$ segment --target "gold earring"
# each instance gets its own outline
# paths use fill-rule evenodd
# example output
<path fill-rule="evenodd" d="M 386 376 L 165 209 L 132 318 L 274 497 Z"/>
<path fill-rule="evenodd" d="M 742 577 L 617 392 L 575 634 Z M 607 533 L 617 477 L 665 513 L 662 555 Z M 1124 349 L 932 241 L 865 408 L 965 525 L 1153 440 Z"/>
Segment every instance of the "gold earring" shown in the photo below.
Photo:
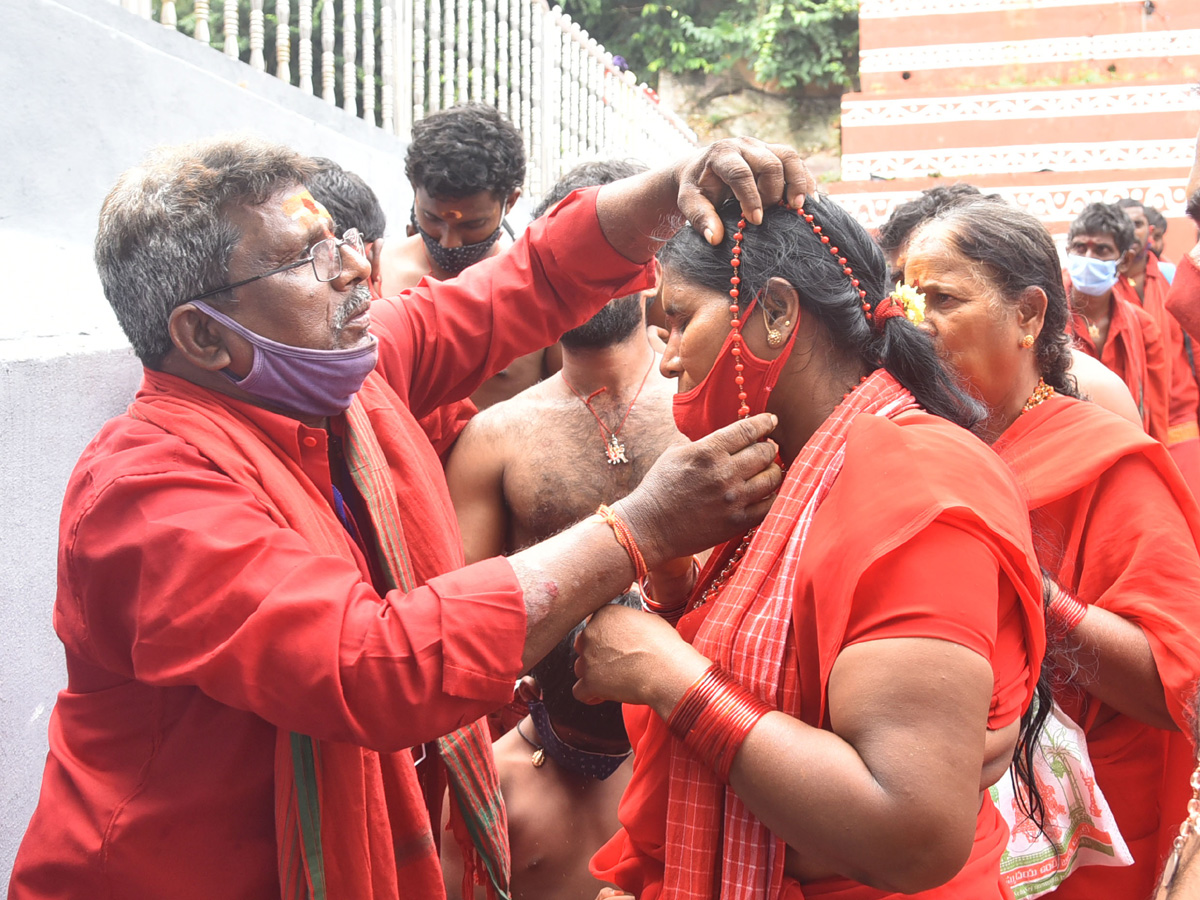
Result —
<path fill-rule="evenodd" d="M 1033 347 L 1036 341 L 1035 335 L 1027 334 L 1022 337 L 1020 342 L 1020 346 L 1025 349 L 1029 349 Z"/>
<path fill-rule="evenodd" d="M 783 332 L 773 326 L 767 316 L 766 308 L 763 308 L 763 313 L 764 321 L 767 332 L 767 341 L 769 346 L 773 348 L 781 346 L 784 341 L 784 337 Z M 784 321 L 783 327 L 790 327 L 790 321 Z"/>

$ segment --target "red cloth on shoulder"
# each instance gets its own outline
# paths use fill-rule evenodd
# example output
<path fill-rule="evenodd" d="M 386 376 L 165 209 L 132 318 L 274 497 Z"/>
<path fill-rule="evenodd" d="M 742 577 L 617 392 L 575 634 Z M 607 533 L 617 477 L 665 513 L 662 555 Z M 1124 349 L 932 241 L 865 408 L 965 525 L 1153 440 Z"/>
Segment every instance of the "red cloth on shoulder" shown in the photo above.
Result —
<path fill-rule="evenodd" d="M 1200 269 L 1189 252 L 1182 257 L 1177 266 L 1174 280 L 1171 285 L 1165 302 L 1167 308 L 1179 322 L 1184 331 L 1196 342 L 1200 342 Z"/>
<path fill-rule="evenodd" d="M 1113 290 L 1113 297 L 1140 306 L 1155 319 L 1164 344 L 1169 380 L 1168 447 L 1172 448 L 1172 455 L 1194 495 L 1200 496 L 1200 430 L 1197 423 L 1197 412 L 1200 405 L 1200 390 L 1197 386 L 1194 367 L 1186 345 L 1187 341 L 1179 322 L 1168 310 L 1166 302 L 1171 285 L 1159 268 L 1156 255 L 1150 252 L 1147 257 L 1143 299 L 1139 297 L 1136 289 L 1125 276 L 1119 278 Z"/>
<path fill-rule="evenodd" d="M 1122 379 L 1128 387 L 1141 415 L 1145 432 L 1165 444 L 1169 437 L 1170 411 L 1170 379 L 1166 351 L 1160 329 L 1153 317 L 1138 305 L 1114 297 L 1108 335 L 1102 353 L 1097 353 L 1095 344 L 1088 333 L 1087 323 L 1081 315 L 1073 314 L 1068 328 L 1076 348 L 1099 360 Z M 1068 295 L 1071 289 L 1069 280 L 1064 274 Z"/>
<path fill-rule="evenodd" d="M 1010 472 L 990 450 L 966 431 L 918 410 L 891 419 L 862 415 L 850 426 L 841 473 L 816 515 L 798 562 L 792 633 L 787 660 L 799 670 L 801 720 L 827 729 L 826 682 L 839 653 L 848 643 L 902 636 L 940 637 L 985 653 L 997 676 L 990 724 L 1009 723 L 1030 702 L 1044 647 L 1040 578 L 1029 535 L 1027 513 Z M 633 776 L 618 810 L 623 828 L 592 859 L 592 873 L 647 900 L 661 896 L 664 867 L 671 736 L 662 721 L 645 707 L 625 707 L 626 725 L 635 751 Z M 1008 830 L 986 797 L 978 817 L 975 844 L 968 864 L 950 883 L 916 898 L 1000 898 L 1008 896 L 999 876 L 999 858 L 1005 847 Z M 811 886 L 815 896 L 877 900 L 894 895 L 843 879 L 830 879 Z M 690 641 L 711 607 L 705 605 L 679 623 L 680 634 Z M 788 878 L 782 897 L 802 898 L 809 890 Z M 732 550 L 728 545 L 706 567 L 710 574 Z"/>
<path fill-rule="evenodd" d="M 1035 541 L 1041 562 L 1081 603 L 1098 605 L 1141 626 L 1151 646 L 1171 714 L 1182 731 L 1168 733 L 1118 713 L 1078 690 L 1064 690 L 1056 699 L 1085 730 L 1097 778 L 1136 860 L 1126 869 L 1087 867 L 1073 874 L 1055 893 L 1055 897 L 1121 898 L 1149 896 L 1163 854 L 1185 813 L 1190 793 L 1187 776 L 1195 762 L 1189 744 L 1191 710 L 1200 664 L 1200 510 L 1165 448 L 1116 415 L 1089 403 L 1057 395 L 1019 418 L 994 447 L 1008 461 L 1028 494 Z M 1179 760 L 1191 760 L 1181 774 L 1176 766 Z"/>

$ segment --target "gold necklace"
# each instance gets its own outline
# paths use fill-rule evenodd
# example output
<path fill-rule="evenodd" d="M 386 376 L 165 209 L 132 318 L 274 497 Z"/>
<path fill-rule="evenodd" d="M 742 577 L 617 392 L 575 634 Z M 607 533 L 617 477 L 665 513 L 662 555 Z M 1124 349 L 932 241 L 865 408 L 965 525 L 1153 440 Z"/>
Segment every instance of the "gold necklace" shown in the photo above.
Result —
<path fill-rule="evenodd" d="M 527 742 L 531 746 L 535 748 L 530 761 L 535 768 L 539 768 L 544 765 L 546 757 L 545 751 L 543 746 L 537 744 L 524 734 L 520 726 L 521 722 L 517 722 L 515 728 L 519 736 Z"/>
<path fill-rule="evenodd" d="M 757 525 L 748 531 L 739 545 L 729 559 L 695 603 L 693 608 L 699 608 L 719 592 L 724 585 L 737 569 L 749 546 L 757 530 Z"/>
<path fill-rule="evenodd" d="M 1055 394 L 1054 388 L 1044 382 L 1043 378 L 1039 378 L 1039 381 L 1033 392 L 1023 406 L 1022 413 L 1030 411 Z"/>

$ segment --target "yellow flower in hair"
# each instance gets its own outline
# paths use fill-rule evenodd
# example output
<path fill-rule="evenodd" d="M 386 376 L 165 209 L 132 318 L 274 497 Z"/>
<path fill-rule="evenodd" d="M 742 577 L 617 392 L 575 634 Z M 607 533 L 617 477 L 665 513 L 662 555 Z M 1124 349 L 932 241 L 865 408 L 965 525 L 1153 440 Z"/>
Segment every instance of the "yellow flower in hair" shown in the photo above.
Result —
<path fill-rule="evenodd" d="M 906 317 L 915 325 L 922 323 L 925 317 L 925 296 L 916 286 L 898 282 L 890 296 L 903 307 Z"/>

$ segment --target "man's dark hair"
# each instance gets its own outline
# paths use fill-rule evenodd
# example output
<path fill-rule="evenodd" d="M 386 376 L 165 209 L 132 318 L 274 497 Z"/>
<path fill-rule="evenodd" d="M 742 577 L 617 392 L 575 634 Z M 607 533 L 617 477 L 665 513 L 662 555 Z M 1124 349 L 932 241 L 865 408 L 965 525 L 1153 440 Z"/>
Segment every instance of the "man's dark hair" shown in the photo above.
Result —
<path fill-rule="evenodd" d="M 1135 231 L 1131 220 L 1116 204 L 1092 203 L 1085 207 L 1071 224 L 1067 236 L 1068 242 L 1078 235 L 1098 236 L 1107 234 L 1112 237 L 1119 253 L 1123 254 L 1135 243 Z"/>
<path fill-rule="evenodd" d="M 1144 206 L 1143 209 L 1149 223 L 1155 230 L 1157 236 L 1161 237 L 1165 235 L 1168 227 L 1168 221 L 1161 211 L 1154 207 L 1150 206 Z"/>
<path fill-rule="evenodd" d="M 525 175 L 525 151 L 520 133 L 511 122 L 493 107 L 482 104 L 471 103 L 436 112 L 415 123 L 405 161 L 405 172 L 414 188 L 422 188 L 433 198 L 460 198 L 487 190 L 501 202 L 524 183 Z"/>
<path fill-rule="evenodd" d="M 578 655 L 575 650 L 575 639 L 586 626 L 586 622 L 581 622 L 559 642 L 549 654 L 533 667 L 530 674 L 537 680 L 547 712 L 553 724 L 569 727 L 599 740 L 612 741 L 627 741 L 620 704 L 609 700 L 598 704 L 585 704 L 575 698 L 572 691 L 577 679 L 574 668 Z M 642 604 L 636 594 L 629 592 L 613 600 L 611 604 L 640 609 Z"/>
<path fill-rule="evenodd" d="M 1198 187 L 1191 195 L 1188 199 L 1185 209 L 1185 213 L 1200 227 L 1200 187 Z"/>
<path fill-rule="evenodd" d="M 983 195 L 977 187 L 966 183 L 957 183 L 952 185 L 935 187 L 923 191 L 921 196 L 897 205 L 885 223 L 878 228 L 877 241 L 886 254 L 893 254 L 906 244 L 914 230 L 922 223 L 934 217 L 943 210 L 960 204 L 982 200 L 1004 202 L 998 194 Z"/>
<path fill-rule="evenodd" d="M 243 234 L 225 215 L 230 206 L 258 206 L 283 187 L 306 185 L 313 172 L 313 162 L 289 148 L 255 138 L 218 138 L 156 149 L 143 164 L 122 174 L 102 205 L 95 245 L 95 259 L 103 290 L 133 348 L 144 365 L 156 370 L 172 346 L 167 324 L 173 310 L 191 298 L 227 284 L 229 260 Z"/>
<path fill-rule="evenodd" d="M 1121 198 L 1115 201 L 1114 205 L 1122 210 L 1134 208 L 1141 208 L 1145 213 L 1146 207 L 1143 201 L 1138 200 L 1125 197 L 1127 198 Z"/>
<path fill-rule="evenodd" d="M 627 339 L 636 333 L 643 322 L 644 310 L 641 294 L 636 294 L 612 300 L 585 323 L 563 334 L 560 340 L 565 347 L 580 350 L 610 347 Z M 647 171 L 648 167 L 638 161 L 625 159 L 587 162 L 574 167 L 555 184 L 534 210 L 533 218 L 539 218 L 575 190 L 586 187 L 607 184 Z"/>
<path fill-rule="evenodd" d="M 649 167 L 635 159 L 592 161 L 578 165 L 565 174 L 550 190 L 535 208 L 530 218 L 536 219 L 543 215 L 573 191 L 581 188 L 607 184 L 647 171 Z"/>
<path fill-rule="evenodd" d="M 359 175 L 344 169 L 334 161 L 320 157 L 312 157 L 318 171 L 308 179 L 307 185 L 314 198 L 326 208 L 334 219 L 336 233 L 340 235 L 350 228 L 356 228 L 367 243 L 381 239 L 386 231 L 386 216 L 374 192 Z"/>

